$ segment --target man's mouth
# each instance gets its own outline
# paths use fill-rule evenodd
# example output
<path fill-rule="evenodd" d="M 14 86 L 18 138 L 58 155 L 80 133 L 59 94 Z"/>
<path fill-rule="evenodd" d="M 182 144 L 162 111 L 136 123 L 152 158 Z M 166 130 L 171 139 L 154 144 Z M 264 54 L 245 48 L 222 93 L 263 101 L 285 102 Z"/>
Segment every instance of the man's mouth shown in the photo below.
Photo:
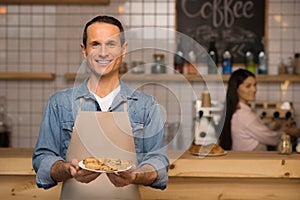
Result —
<path fill-rule="evenodd" d="M 113 61 L 111 60 L 95 60 L 96 62 L 100 64 L 105 65 L 109 64 L 109 63 Z"/>

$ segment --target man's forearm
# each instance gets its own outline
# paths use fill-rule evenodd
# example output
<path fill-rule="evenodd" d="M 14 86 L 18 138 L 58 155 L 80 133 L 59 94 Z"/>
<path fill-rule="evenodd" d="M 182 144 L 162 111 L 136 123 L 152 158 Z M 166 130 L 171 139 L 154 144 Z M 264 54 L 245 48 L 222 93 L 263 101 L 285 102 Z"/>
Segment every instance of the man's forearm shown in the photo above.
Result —
<path fill-rule="evenodd" d="M 50 174 L 53 179 L 54 180 L 58 182 L 64 181 L 70 178 L 72 178 L 70 171 L 70 163 L 67 163 L 61 160 L 56 162 L 55 162 L 51 168 Z"/>
<path fill-rule="evenodd" d="M 150 165 L 146 164 L 147 165 L 144 165 L 140 168 L 136 170 L 137 174 L 135 181 L 135 184 L 149 185 L 153 183 L 157 178 L 158 175 L 156 170 Z"/>

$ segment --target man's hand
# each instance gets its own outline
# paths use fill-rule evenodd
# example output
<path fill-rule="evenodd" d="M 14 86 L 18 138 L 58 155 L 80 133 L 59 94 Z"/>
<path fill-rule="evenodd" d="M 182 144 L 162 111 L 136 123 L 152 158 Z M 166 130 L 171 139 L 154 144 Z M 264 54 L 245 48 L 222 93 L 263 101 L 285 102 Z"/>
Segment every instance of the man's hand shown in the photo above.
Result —
<path fill-rule="evenodd" d="M 143 165 L 141 168 L 137 169 L 133 168 L 128 171 L 120 172 L 116 173 L 118 174 L 112 173 L 108 173 L 107 175 L 111 182 L 117 187 L 123 187 L 130 184 L 137 184 L 148 185 L 152 183 L 156 180 L 157 176 L 157 173 L 155 169 L 150 165 Z"/>
<path fill-rule="evenodd" d="M 70 165 L 70 172 L 72 177 L 78 181 L 82 183 L 88 183 L 96 179 L 101 173 L 92 172 L 87 170 L 82 169 L 78 166 L 79 160 L 77 159 L 72 159 Z"/>
<path fill-rule="evenodd" d="M 114 185 L 116 187 L 123 187 L 130 184 L 133 184 L 136 179 L 137 174 L 134 172 L 135 168 L 132 168 L 128 171 L 121 172 L 115 173 L 107 173 L 107 175 L 109 179 Z"/>
<path fill-rule="evenodd" d="M 73 178 L 78 181 L 84 183 L 88 183 L 96 179 L 101 173 L 98 173 L 89 171 L 82 169 L 78 166 L 79 160 L 77 159 L 72 159 L 70 163 L 62 161 L 62 160 L 55 162 L 51 168 L 51 176 L 54 180 L 58 182 L 67 180 L 68 179 Z"/>

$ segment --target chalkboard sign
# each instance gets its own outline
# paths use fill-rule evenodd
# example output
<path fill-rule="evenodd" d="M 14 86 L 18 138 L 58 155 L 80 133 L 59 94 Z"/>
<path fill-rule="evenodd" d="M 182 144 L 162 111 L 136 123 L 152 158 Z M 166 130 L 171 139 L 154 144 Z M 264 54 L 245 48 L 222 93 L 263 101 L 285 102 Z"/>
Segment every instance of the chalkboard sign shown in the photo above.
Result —
<path fill-rule="evenodd" d="M 220 58 L 225 49 L 229 49 L 232 54 L 234 63 L 244 63 L 244 55 L 245 51 L 252 48 L 255 58 L 260 49 L 264 47 L 262 43 L 265 33 L 265 0 L 185 0 L 177 0 L 176 4 L 177 18 L 177 31 L 187 35 L 195 40 L 207 50 L 211 38 L 215 38 L 217 51 Z M 189 51 L 188 49 L 183 49 L 185 53 Z"/>

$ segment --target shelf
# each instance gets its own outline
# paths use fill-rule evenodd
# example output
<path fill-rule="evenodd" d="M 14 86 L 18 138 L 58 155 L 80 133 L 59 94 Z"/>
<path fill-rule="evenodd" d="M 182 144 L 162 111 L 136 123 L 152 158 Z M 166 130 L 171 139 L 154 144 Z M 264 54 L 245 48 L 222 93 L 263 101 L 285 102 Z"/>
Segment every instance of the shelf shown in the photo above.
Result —
<path fill-rule="evenodd" d="M 108 0 L 8 0 L 10 1 L 4 0 L 0 0 L 0 4 L 93 4 L 104 5 L 108 5 L 110 1 Z"/>
<path fill-rule="evenodd" d="M 230 75 L 221 75 L 222 79 L 218 75 L 212 74 L 206 75 L 200 76 L 202 75 L 191 75 L 169 74 L 126 74 L 124 75 L 126 76 L 122 75 L 121 76 L 124 80 L 137 81 L 183 81 L 187 80 L 191 82 L 204 82 L 202 81 L 216 82 L 220 80 L 220 78 L 223 82 L 227 82 L 229 79 Z M 256 80 L 259 82 L 282 82 L 286 81 L 295 82 L 300 82 L 300 75 L 289 75 L 286 74 L 282 75 L 256 75 Z M 68 81 L 74 81 L 76 77 L 76 73 L 65 73 L 64 78 Z M 81 79 L 87 77 L 87 75 L 81 75 Z"/>
<path fill-rule="evenodd" d="M 0 72 L 0 80 L 54 80 L 55 78 L 55 74 L 51 73 L 39 72 L 34 73 L 30 72 Z"/>

